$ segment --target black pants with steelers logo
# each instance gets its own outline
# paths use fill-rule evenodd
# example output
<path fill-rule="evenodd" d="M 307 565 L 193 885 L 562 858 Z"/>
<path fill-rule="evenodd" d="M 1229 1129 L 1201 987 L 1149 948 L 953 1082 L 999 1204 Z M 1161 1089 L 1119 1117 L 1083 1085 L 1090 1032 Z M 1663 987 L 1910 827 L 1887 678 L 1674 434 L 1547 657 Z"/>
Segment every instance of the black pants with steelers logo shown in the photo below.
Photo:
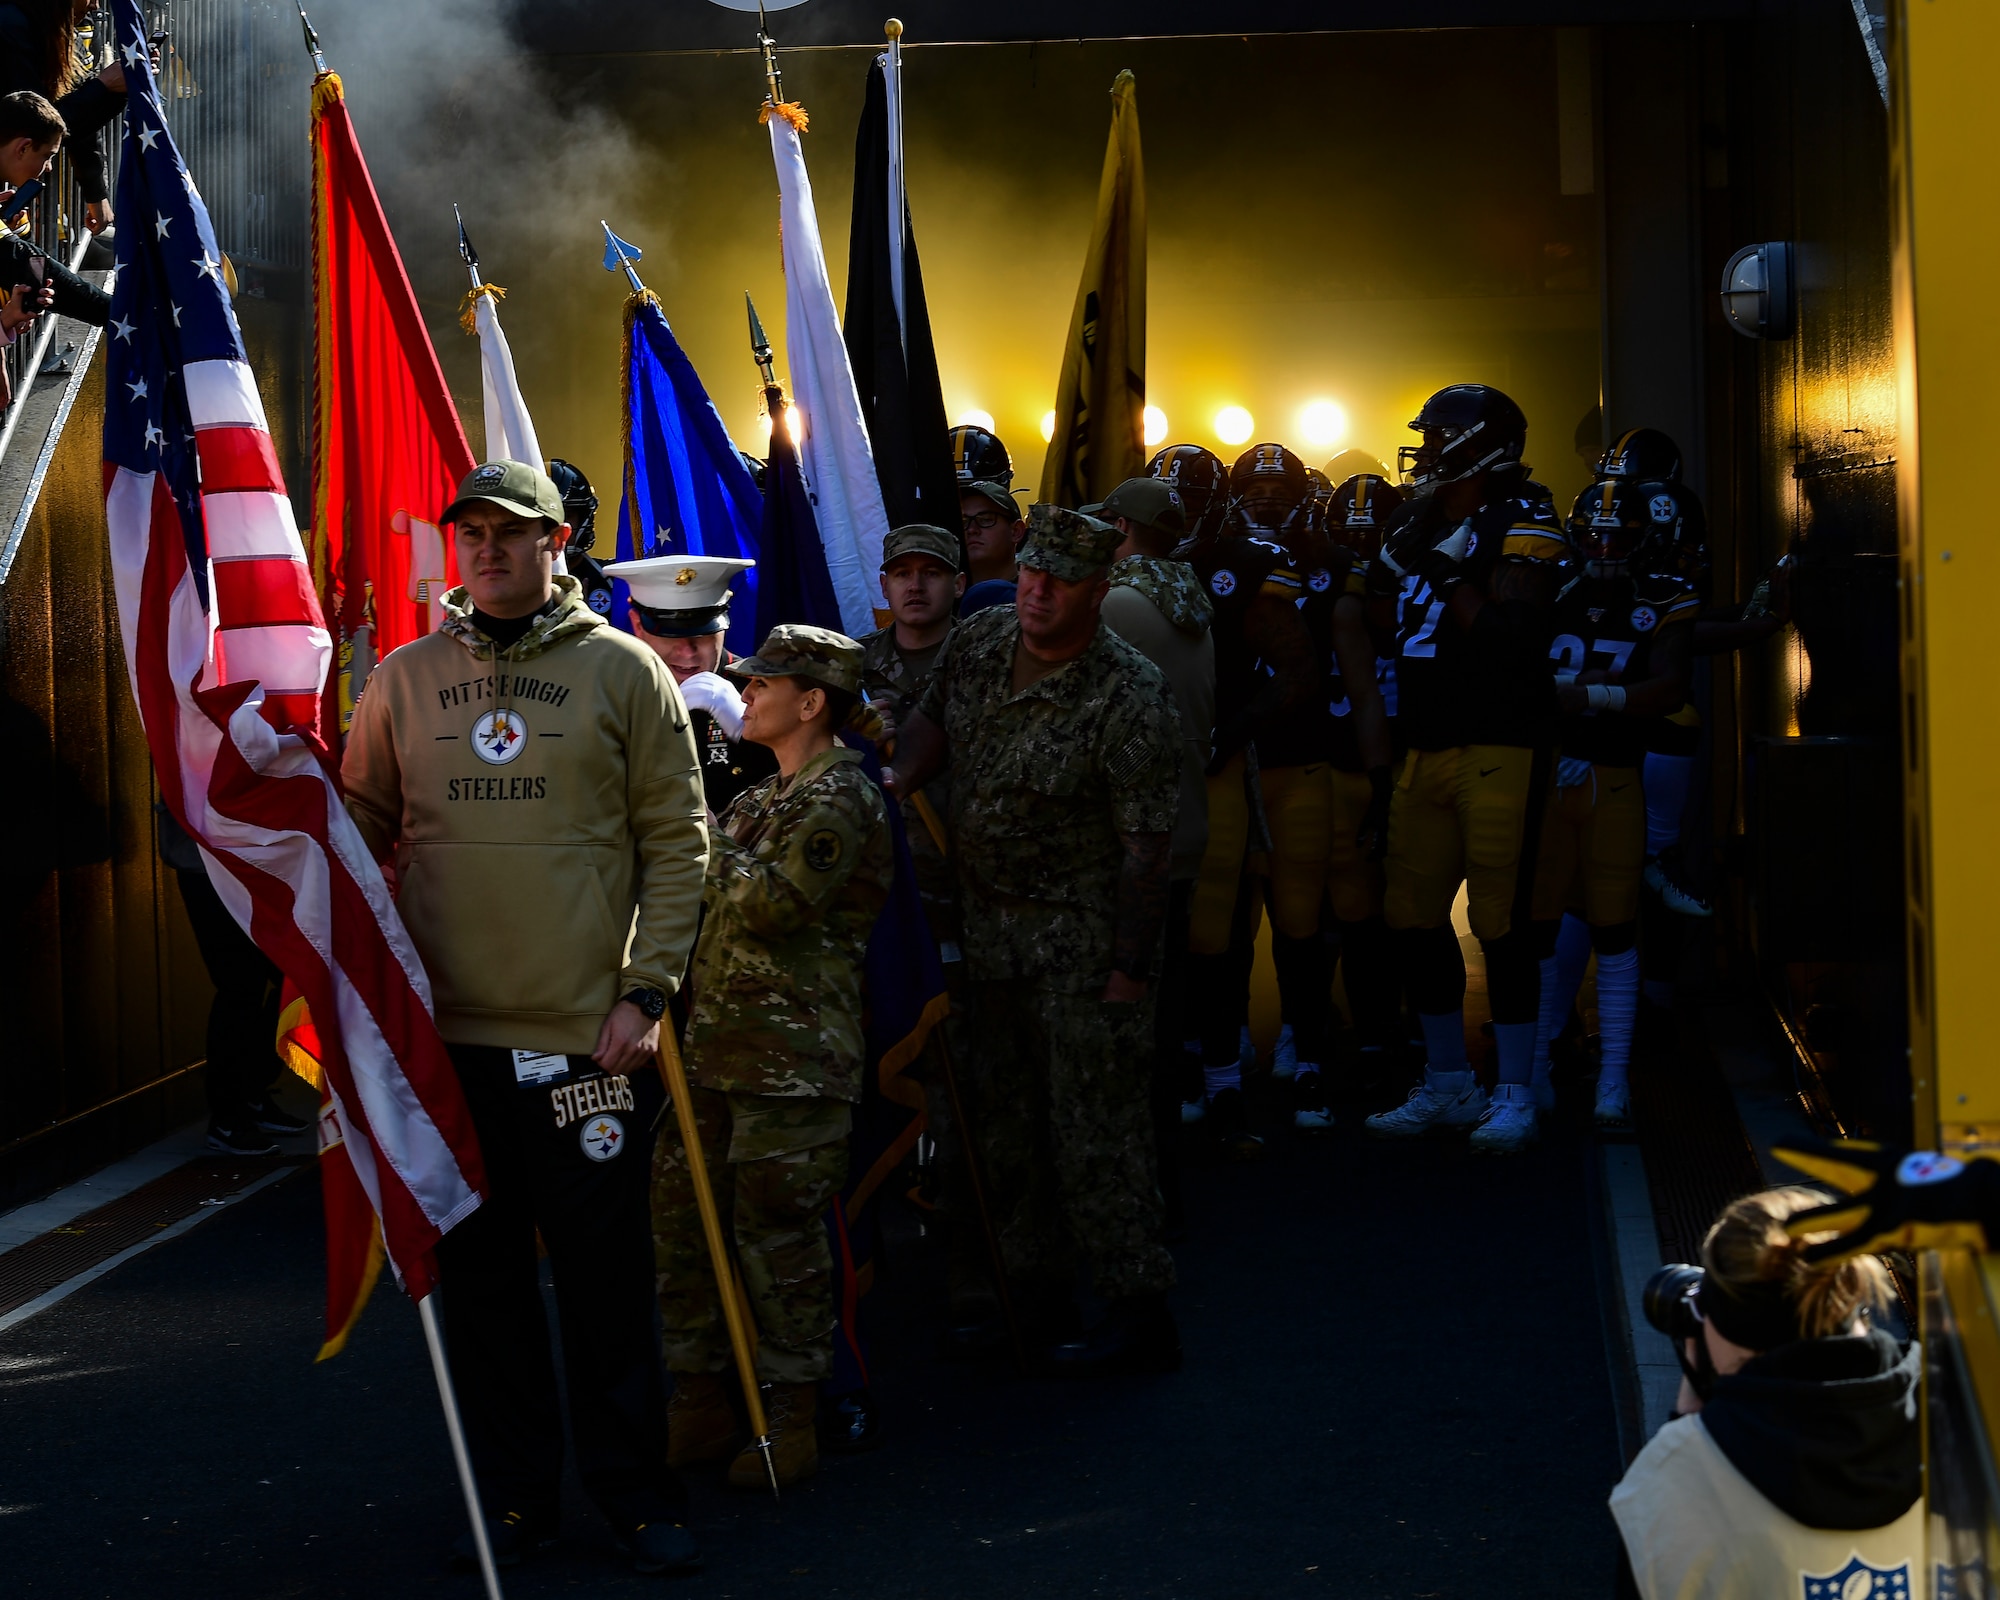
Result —
<path fill-rule="evenodd" d="M 563 1437 L 549 1330 L 540 1285 L 537 1232 L 546 1247 L 553 1278 L 573 1441 L 581 1484 L 620 1530 L 664 1516 L 680 1505 L 686 1493 L 667 1466 L 664 1388 L 655 1329 L 648 1186 L 652 1131 L 666 1097 L 655 1072 L 606 1076 L 588 1056 L 568 1056 L 563 1075 L 521 1082 L 511 1050 L 454 1045 L 449 1047 L 479 1136 L 491 1198 L 437 1247 L 444 1328 L 455 1386 L 484 1508 L 490 1518 L 514 1512 L 552 1531 L 557 1518 Z"/>

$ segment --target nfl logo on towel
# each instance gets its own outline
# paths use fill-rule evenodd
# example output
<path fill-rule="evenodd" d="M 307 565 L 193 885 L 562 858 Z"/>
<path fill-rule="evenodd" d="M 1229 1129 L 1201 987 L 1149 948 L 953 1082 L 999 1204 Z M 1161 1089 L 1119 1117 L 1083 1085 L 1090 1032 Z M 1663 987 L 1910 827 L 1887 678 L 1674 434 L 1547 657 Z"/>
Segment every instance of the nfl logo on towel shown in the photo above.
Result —
<path fill-rule="evenodd" d="M 1876 1568 L 1865 1562 L 1858 1554 L 1852 1554 L 1846 1565 L 1831 1574 L 1820 1576 L 1801 1573 L 1802 1600 L 1911 1600 L 1910 1571 L 1907 1562 L 1891 1568 Z"/>

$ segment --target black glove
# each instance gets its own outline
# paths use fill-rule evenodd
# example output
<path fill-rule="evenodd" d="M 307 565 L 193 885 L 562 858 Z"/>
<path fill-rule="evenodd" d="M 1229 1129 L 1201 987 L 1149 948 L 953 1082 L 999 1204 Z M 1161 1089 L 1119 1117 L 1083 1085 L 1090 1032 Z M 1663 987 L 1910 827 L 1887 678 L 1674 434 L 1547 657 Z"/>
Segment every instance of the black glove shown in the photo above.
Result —
<path fill-rule="evenodd" d="M 1980 1158 L 1964 1160 L 1934 1152 L 1899 1153 L 1870 1140 L 1829 1141 L 1799 1141 L 1773 1146 L 1773 1155 L 1810 1177 L 1844 1192 L 1851 1197 L 1793 1215 L 1785 1226 L 1794 1239 L 1832 1233 L 1840 1236 L 1810 1245 L 1803 1254 L 1812 1262 L 1892 1250 L 1967 1248 L 1984 1252 L 1990 1239 L 2000 1239 L 2000 1163 Z"/>
<path fill-rule="evenodd" d="M 1378 863 L 1386 857 L 1389 839 L 1389 821 L 1393 784 L 1392 772 L 1388 766 L 1370 768 L 1367 775 L 1371 786 L 1371 798 L 1357 833 L 1357 842 L 1366 859 Z"/>

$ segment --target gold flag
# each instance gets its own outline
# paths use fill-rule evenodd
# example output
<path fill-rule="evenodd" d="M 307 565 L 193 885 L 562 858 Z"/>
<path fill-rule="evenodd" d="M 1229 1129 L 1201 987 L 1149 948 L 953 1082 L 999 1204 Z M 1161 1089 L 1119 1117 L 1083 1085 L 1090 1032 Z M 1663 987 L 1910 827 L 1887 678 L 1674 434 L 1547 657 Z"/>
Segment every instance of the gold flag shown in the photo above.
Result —
<path fill-rule="evenodd" d="M 1091 241 L 1066 343 L 1055 407 L 1055 424 L 1040 483 L 1040 500 L 1072 508 L 1103 500 L 1121 481 L 1140 474 L 1145 465 L 1146 211 L 1135 77 L 1121 70 L 1112 87 L 1113 114 Z"/>

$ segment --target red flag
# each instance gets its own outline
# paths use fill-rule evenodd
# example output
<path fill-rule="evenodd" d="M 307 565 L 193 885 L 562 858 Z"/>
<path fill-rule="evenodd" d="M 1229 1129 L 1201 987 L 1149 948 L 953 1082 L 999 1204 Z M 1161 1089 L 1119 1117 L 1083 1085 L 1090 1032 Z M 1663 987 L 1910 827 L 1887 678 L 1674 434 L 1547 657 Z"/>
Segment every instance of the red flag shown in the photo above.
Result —
<path fill-rule="evenodd" d="M 222 274 L 210 217 L 165 125 L 137 0 L 114 0 L 114 15 L 129 92 L 117 198 L 128 214 L 153 223 L 121 231 L 106 358 L 105 464 L 109 539 L 127 664 L 164 802 L 205 853 L 210 881 L 238 922 L 314 1009 L 319 1050 L 349 1161 L 381 1221 L 388 1251 L 417 1299 L 431 1288 L 435 1242 L 480 1204 L 486 1186 L 475 1132 L 446 1049 L 435 1027 L 428 981 L 383 880 L 346 812 L 315 724 L 332 649 Z"/>
<path fill-rule="evenodd" d="M 354 699 L 375 659 L 439 626 L 443 593 L 457 581 L 452 551 L 434 520 L 475 464 L 358 143 L 337 74 L 317 78 L 312 92 L 313 228 L 316 387 L 313 516 L 315 577 L 341 632 L 339 703 L 325 721 L 344 735 Z"/>
<path fill-rule="evenodd" d="M 277 1052 L 293 1073 L 319 1090 L 318 1136 L 327 1258 L 326 1335 L 316 1361 L 339 1354 L 374 1289 L 385 1258 L 378 1218 L 346 1149 L 345 1134 L 322 1063 L 318 1035 L 305 1000 L 287 983 L 277 1033 Z"/>

